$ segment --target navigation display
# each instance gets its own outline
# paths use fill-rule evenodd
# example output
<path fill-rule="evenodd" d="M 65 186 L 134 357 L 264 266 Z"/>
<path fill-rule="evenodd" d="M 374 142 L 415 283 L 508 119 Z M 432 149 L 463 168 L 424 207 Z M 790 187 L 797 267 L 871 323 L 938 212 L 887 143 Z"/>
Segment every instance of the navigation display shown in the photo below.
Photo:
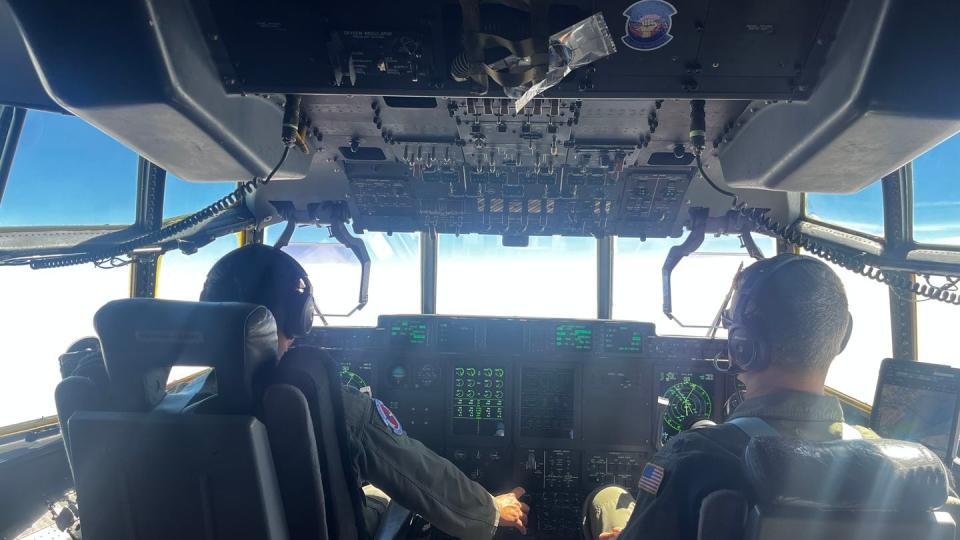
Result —
<path fill-rule="evenodd" d="M 592 351 L 593 347 L 593 331 L 592 327 L 584 324 L 560 324 L 556 326 L 555 337 L 556 349 L 563 351 Z"/>
<path fill-rule="evenodd" d="M 372 362 L 366 361 L 353 361 L 345 360 L 340 362 L 339 376 L 342 385 L 352 387 L 368 395 L 372 393 L 370 384 L 373 379 L 373 366 Z"/>
<path fill-rule="evenodd" d="M 958 392 L 960 388 L 960 373 L 948 367 L 914 362 L 888 360 L 883 367 L 875 401 L 872 422 L 873 429 L 883 437 L 921 443 L 936 453 L 949 465 L 956 453 L 956 433 L 958 417 Z"/>
<path fill-rule="evenodd" d="M 453 409 L 452 434 L 457 435 L 496 437 L 506 437 L 505 415 L 505 407 L 506 385 L 504 368 L 472 365 L 455 365 L 454 370 Z"/>
<path fill-rule="evenodd" d="M 658 373 L 659 387 L 659 395 L 669 399 L 669 405 L 664 415 L 660 440 L 665 441 L 674 435 L 688 428 L 694 422 L 701 419 L 710 419 L 713 414 L 713 402 L 712 397 L 715 393 L 715 374 L 707 372 L 700 373 L 674 370 L 663 370 Z"/>
<path fill-rule="evenodd" d="M 427 323 L 423 321 L 401 319 L 392 321 L 389 330 L 391 343 L 395 345 L 424 345 L 427 341 Z"/>

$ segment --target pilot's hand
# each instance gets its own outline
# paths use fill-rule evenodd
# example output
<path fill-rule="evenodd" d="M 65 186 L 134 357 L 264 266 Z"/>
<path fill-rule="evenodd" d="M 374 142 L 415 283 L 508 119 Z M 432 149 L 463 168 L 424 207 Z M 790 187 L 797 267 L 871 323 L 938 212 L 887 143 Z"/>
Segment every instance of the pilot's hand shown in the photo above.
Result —
<path fill-rule="evenodd" d="M 599 536 L 599 540 L 613 540 L 617 539 L 622 531 L 622 529 L 618 527 L 614 527 L 610 532 L 602 532 Z"/>
<path fill-rule="evenodd" d="M 521 487 L 517 487 L 507 493 L 493 497 L 500 514 L 499 523 L 499 527 L 510 527 L 517 528 L 522 534 L 526 534 L 527 530 L 526 528 L 529 510 L 529 506 L 518 499 L 525 494 L 525 490 Z"/>

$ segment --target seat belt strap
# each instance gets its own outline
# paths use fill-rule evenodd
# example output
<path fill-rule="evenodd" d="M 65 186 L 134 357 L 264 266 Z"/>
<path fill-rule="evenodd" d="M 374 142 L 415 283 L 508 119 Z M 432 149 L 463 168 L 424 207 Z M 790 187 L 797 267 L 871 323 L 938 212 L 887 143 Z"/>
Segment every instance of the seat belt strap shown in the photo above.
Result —
<path fill-rule="evenodd" d="M 779 437 L 780 433 L 771 426 L 765 421 L 758 417 L 739 417 L 727 421 L 726 423 L 734 425 L 746 434 L 749 438 L 766 437 Z"/>

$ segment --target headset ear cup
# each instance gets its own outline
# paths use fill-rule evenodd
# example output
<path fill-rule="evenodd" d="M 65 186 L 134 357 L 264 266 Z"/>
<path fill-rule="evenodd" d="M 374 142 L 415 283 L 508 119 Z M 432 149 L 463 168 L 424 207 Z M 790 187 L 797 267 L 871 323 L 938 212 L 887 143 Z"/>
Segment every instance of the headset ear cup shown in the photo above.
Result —
<path fill-rule="evenodd" d="M 316 310 L 314 298 L 311 294 L 306 294 L 306 301 L 304 302 L 301 319 L 302 335 L 307 335 L 313 327 L 313 323 Z"/>
<path fill-rule="evenodd" d="M 852 314 L 848 313 L 847 322 L 845 333 L 840 345 L 837 355 L 838 355 L 844 351 L 852 335 L 853 327 L 853 319 Z"/>
<path fill-rule="evenodd" d="M 753 339 L 750 338 L 746 329 L 738 325 L 734 325 L 728 331 L 728 351 L 731 364 L 737 366 L 740 370 L 747 371 L 752 370 L 756 359 L 756 345 Z"/>

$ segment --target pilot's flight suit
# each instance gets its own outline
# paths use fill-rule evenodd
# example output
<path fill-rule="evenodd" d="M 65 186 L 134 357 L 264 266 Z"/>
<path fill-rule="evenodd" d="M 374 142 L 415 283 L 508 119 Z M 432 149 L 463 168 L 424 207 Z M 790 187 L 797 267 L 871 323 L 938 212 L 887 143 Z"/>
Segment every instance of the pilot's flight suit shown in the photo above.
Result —
<path fill-rule="evenodd" d="M 610 486 L 597 490 L 587 502 L 585 525 L 593 538 L 615 527 L 623 528 L 619 540 L 658 539 L 696 539 L 700 504 L 707 495 L 716 490 L 727 489 L 746 491 L 745 480 L 741 474 L 741 463 L 749 438 L 742 430 L 731 424 L 721 425 L 684 432 L 671 439 L 663 449 L 654 456 L 649 467 L 656 469 L 653 480 L 642 486 L 636 501 L 622 487 Z M 839 400 L 834 397 L 794 391 L 781 391 L 744 401 L 729 418 L 759 417 L 783 435 L 811 441 L 841 440 L 844 417 Z M 876 434 L 866 428 L 854 426 L 866 438 L 877 438 Z"/>
<path fill-rule="evenodd" d="M 405 508 L 416 511 L 437 528 L 449 535 L 465 539 L 491 539 L 496 531 L 499 519 L 499 513 L 492 496 L 481 486 L 467 477 L 454 465 L 403 432 L 398 420 L 382 404 L 352 388 L 344 387 L 343 396 L 345 422 L 347 427 L 351 457 L 360 477 L 388 494 Z M 373 528 L 378 516 L 368 510 L 365 514 L 369 529 Z M 367 497 L 375 500 L 367 504 L 375 505 L 380 502 L 368 492 Z"/>

